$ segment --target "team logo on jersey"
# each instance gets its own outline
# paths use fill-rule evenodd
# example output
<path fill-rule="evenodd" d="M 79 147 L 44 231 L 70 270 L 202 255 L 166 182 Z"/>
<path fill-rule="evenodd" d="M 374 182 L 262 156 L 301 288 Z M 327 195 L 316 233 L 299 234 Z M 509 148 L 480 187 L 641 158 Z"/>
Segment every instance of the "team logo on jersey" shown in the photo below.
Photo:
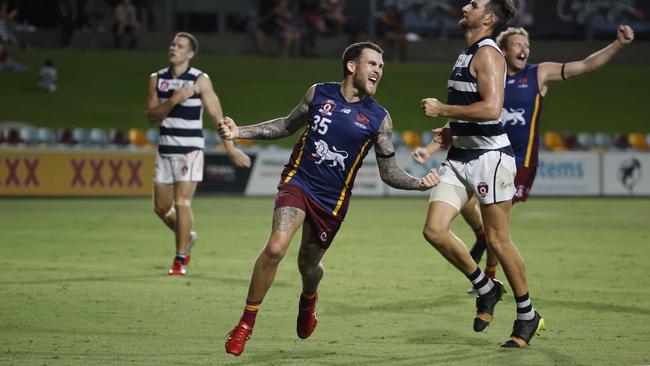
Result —
<path fill-rule="evenodd" d="M 332 100 L 325 100 L 321 105 L 319 112 L 324 115 L 331 116 L 336 106 L 336 103 Z"/>
<path fill-rule="evenodd" d="M 517 88 L 528 88 L 528 78 L 525 77 L 518 80 L 517 81 Z"/>
<path fill-rule="evenodd" d="M 489 186 L 484 182 L 480 182 L 477 186 L 477 191 L 481 197 L 486 197 L 489 191 Z"/>
<path fill-rule="evenodd" d="M 168 90 L 169 88 L 169 82 L 165 80 L 162 80 L 160 84 L 160 90 L 164 92 Z"/>
<path fill-rule="evenodd" d="M 370 119 L 365 115 L 361 113 L 360 113 L 356 115 L 356 120 L 354 123 L 354 125 L 365 130 L 366 130 L 369 128 L 367 127 L 370 122 Z"/>
<path fill-rule="evenodd" d="M 159 79 L 158 82 L 159 89 L 164 92 L 171 90 L 174 90 L 179 89 L 185 86 L 186 85 L 190 85 L 190 86 L 194 85 L 194 82 L 189 80 L 185 80 L 175 79 L 171 80 L 165 79 Z"/>
<path fill-rule="evenodd" d="M 370 123 L 370 119 L 365 115 L 362 113 L 360 113 L 356 115 L 356 121 L 362 124 L 363 125 L 367 125 Z"/>
<path fill-rule="evenodd" d="M 504 126 L 508 124 L 513 125 L 518 125 L 526 126 L 526 121 L 524 116 L 525 112 L 525 108 L 516 108 L 518 109 L 511 108 L 507 109 L 503 107 L 501 118 L 502 123 Z"/>
<path fill-rule="evenodd" d="M 337 150 L 334 145 L 330 151 L 328 144 L 323 140 L 319 140 L 315 142 L 316 152 L 311 155 L 318 158 L 315 164 L 320 164 L 324 162 L 331 162 L 330 167 L 334 167 L 339 166 L 341 170 L 345 170 L 345 160 L 348 156 L 348 153 L 345 151 Z"/>
<path fill-rule="evenodd" d="M 325 231 L 322 231 L 320 235 L 320 239 L 322 242 L 326 242 L 327 240 L 328 235 L 327 234 Z"/>

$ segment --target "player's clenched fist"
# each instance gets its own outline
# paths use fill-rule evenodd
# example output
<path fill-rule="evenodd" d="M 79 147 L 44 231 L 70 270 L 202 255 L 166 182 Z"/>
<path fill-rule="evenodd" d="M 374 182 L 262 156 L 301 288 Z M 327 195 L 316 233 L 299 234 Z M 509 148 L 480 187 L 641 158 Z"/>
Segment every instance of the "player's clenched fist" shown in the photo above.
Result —
<path fill-rule="evenodd" d="M 435 98 L 426 98 L 421 101 L 421 106 L 425 115 L 428 117 L 438 117 L 442 115 L 442 108 L 445 105 Z"/>
<path fill-rule="evenodd" d="M 620 43 L 624 45 L 631 43 L 634 39 L 634 32 L 632 28 L 626 25 L 619 25 L 617 33 L 617 38 Z"/>
<path fill-rule="evenodd" d="M 222 138 L 227 140 L 231 140 L 235 139 L 239 137 L 239 129 L 233 120 L 229 117 L 225 117 L 225 118 L 218 122 L 216 127 L 219 134 Z"/>
<path fill-rule="evenodd" d="M 440 179 L 438 173 L 435 169 L 430 169 L 429 173 L 425 176 L 420 179 L 420 182 L 418 188 L 419 190 L 424 191 L 429 189 L 439 184 L 440 183 Z"/>

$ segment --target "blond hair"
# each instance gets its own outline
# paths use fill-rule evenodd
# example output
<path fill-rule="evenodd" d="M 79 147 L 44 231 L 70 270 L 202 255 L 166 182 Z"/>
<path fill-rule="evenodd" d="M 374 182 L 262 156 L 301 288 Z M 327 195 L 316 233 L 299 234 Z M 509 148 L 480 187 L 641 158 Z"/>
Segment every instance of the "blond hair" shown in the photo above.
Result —
<path fill-rule="evenodd" d="M 520 27 L 509 27 L 503 31 L 497 36 L 496 41 L 497 45 L 501 50 L 505 50 L 506 43 L 508 38 L 513 35 L 521 35 L 525 37 L 528 42 L 529 40 L 529 34 L 524 28 Z"/>

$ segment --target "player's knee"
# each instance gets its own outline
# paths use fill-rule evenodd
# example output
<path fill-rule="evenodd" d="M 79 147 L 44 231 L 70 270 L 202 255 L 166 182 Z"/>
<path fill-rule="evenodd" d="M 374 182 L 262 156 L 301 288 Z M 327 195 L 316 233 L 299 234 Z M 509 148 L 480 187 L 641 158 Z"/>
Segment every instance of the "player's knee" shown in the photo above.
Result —
<path fill-rule="evenodd" d="M 438 225 L 426 224 L 423 230 L 423 236 L 430 244 L 434 246 L 438 246 L 442 241 L 444 236 L 447 233 L 447 229 L 437 226 Z"/>
<path fill-rule="evenodd" d="M 169 215 L 173 213 L 174 209 L 171 205 L 166 205 L 154 204 L 154 211 L 159 218 L 164 218 Z"/>
<path fill-rule="evenodd" d="M 323 272 L 323 267 L 320 261 L 315 261 L 310 258 L 303 258 L 299 256 L 298 261 L 298 266 L 300 273 L 304 276 L 311 276 L 318 275 L 322 276 Z"/>
<path fill-rule="evenodd" d="M 191 200 L 186 198 L 180 197 L 178 197 L 175 201 L 175 206 L 178 207 L 190 207 L 191 205 Z"/>
<path fill-rule="evenodd" d="M 488 231 L 486 234 L 486 239 L 491 249 L 498 255 L 503 252 L 506 247 L 511 244 L 509 236 L 502 233 L 492 231 Z"/>
<path fill-rule="evenodd" d="M 283 242 L 279 241 L 269 241 L 262 251 L 262 254 L 266 260 L 270 262 L 279 263 L 283 258 L 286 252 L 287 246 Z"/>

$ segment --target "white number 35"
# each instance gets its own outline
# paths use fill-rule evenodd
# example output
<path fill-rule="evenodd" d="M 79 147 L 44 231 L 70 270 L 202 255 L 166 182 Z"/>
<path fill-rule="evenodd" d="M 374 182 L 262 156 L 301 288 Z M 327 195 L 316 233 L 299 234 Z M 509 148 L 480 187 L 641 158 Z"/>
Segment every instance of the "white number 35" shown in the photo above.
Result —
<path fill-rule="evenodd" d="M 314 115 L 313 120 L 312 130 L 316 131 L 322 135 L 326 134 L 328 129 L 328 125 L 332 122 L 329 118 L 322 117 L 319 115 Z"/>

